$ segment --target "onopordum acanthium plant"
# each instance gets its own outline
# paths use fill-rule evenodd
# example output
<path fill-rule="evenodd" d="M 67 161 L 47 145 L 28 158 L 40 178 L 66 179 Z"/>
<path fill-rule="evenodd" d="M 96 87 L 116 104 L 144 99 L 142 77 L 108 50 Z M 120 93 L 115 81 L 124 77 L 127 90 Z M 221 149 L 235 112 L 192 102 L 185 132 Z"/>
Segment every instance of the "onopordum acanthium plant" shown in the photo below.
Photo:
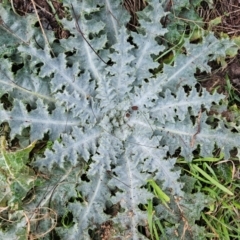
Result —
<path fill-rule="evenodd" d="M 113 0 L 99 1 L 70 1 L 66 0 L 62 2 L 69 15 L 58 21 L 71 33 L 68 39 L 56 40 L 51 31 L 46 31 L 51 50 L 34 24 L 38 20 L 31 15 L 24 19 L 11 13 L 8 6 L 1 6 L 2 19 L 14 34 L 8 46 L 17 46 L 17 52 L 9 58 L 2 58 L 0 69 L 1 96 L 7 97 L 10 106 L 1 105 L 0 115 L 1 123 L 9 123 L 11 139 L 18 139 L 20 146 L 38 140 L 48 139 L 54 142 L 51 148 L 47 148 L 41 157 L 37 156 L 31 166 L 48 176 L 46 182 L 36 188 L 36 198 L 22 208 L 26 212 L 47 207 L 56 213 L 60 222 L 54 229 L 56 235 L 62 239 L 90 239 L 96 229 L 107 223 L 111 224 L 112 235 L 124 239 L 148 239 L 139 229 L 148 225 L 146 207 L 149 200 L 154 200 L 155 218 L 165 223 L 163 236 L 167 239 L 187 239 L 204 238 L 204 230 L 194 222 L 200 218 L 200 212 L 208 204 L 208 199 L 203 194 L 191 192 L 192 188 L 187 186 L 176 163 L 177 154 L 182 156 L 186 161 L 191 162 L 195 151 L 202 157 L 212 156 L 217 147 L 228 158 L 240 137 L 227 129 L 220 120 L 214 129 L 207 123 L 208 113 L 213 103 L 218 104 L 225 96 L 216 93 L 210 94 L 204 89 L 197 87 L 196 72 L 211 72 L 209 61 L 225 57 L 226 51 L 233 45 L 229 40 L 216 38 L 210 33 L 197 43 L 191 43 L 188 38 L 184 39 L 183 52 L 176 55 L 172 65 L 164 64 L 161 70 L 157 71 L 160 63 L 154 60 L 165 51 L 163 39 L 168 30 L 162 27 L 160 20 L 168 14 L 158 0 L 149 1 L 147 7 L 137 14 L 139 25 L 136 31 L 129 31 L 126 26 L 130 18 L 120 1 Z M 156 182 L 169 200 L 164 205 L 146 186 L 149 181 Z M 37 235 L 51 228 L 52 219 L 46 218 L 30 229 Z M 9 227 L 8 232 L 17 234 L 24 229 L 24 218 L 19 218 L 19 225 Z M 71 216 L 71 224 L 66 224 L 66 216 Z M 12 71 L 14 65 L 18 65 L 16 72 Z M 83 37 L 78 28 L 83 32 Z"/>

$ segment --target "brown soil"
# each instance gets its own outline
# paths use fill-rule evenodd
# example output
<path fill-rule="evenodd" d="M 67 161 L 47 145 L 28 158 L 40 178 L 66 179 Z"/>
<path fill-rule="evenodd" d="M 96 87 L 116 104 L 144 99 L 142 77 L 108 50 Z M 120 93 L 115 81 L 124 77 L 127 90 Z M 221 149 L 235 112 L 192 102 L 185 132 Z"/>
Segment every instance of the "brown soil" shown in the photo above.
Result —
<path fill-rule="evenodd" d="M 227 35 L 232 38 L 240 36 L 240 0 L 214 0 L 212 8 L 209 8 L 207 4 L 202 3 L 202 7 L 198 9 L 200 14 L 206 24 L 205 28 L 214 32 L 218 36 L 223 33 Z M 210 91 L 217 87 L 219 92 L 223 93 L 227 95 L 226 88 L 226 74 L 228 76 L 233 88 L 239 96 L 240 90 L 240 53 L 234 58 L 228 60 L 228 64 L 225 69 L 219 68 L 213 68 L 213 73 L 209 76 L 205 76 L 205 81 L 202 81 L 202 86 L 207 88 Z M 215 26 L 211 27 L 209 22 L 218 18 L 220 19 L 220 23 Z"/>
<path fill-rule="evenodd" d="M 68 31 L 64 30 L 60 23 L 57 20 L 58 18 L 61 19 L 65 17 L 65 13 L 63 5 L 57 0 L 52 0 L 52 5 L 49 4 L 48 1 L 44 0 L 28 0 L 24 1 L 20 0 L 13 0 L 13 6 L 15 11 L 20 15 L 24 15 L 35 12 L 35 9 L 37 9 L 37 13 L 41 22 L 42 26 L 46 29 L 54 31 L 57 38 L 61 39 L 62 38 L 68 38 L 69 35 Z"/>
<path fill-rule="evenodd" d="M 210 9 L 205 5 L 207 4 L 202 4 L 203 7 L 199 11 L 201 16 L 207 24 L 209 28 L 209 22 L 214 19 L 219 18 L 221 19 L 221 23 L 216 26 L 215 25 L 212 29 L 215 33 L 219 33 L 223 32 L 229 35 L 230 36 L 239 36 L 240 34 L 240 1 L 238 0 L 214 0 L 212 8 Z"/>

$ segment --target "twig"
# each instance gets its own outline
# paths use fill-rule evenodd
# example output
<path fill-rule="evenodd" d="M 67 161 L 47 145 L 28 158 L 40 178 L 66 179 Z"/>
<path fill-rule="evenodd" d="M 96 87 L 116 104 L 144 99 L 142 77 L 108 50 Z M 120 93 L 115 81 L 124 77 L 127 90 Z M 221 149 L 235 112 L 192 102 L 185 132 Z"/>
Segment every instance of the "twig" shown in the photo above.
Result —
<path fill-rule="evenodd" d="M 14 1 L 12 0 L 10 0 L 13 12 L 17 15 L 20 16 L 17 12 L 14 6 Z"/>
<path fill-rule="evenodd" d="M 77 17 L 72 4 L 71 5 L 73 14 L 74 20 L 75 18 L 75 23 L 77 31 L 81 34 L 82 37 L 88 45 L 92 50 L 98 57 L 101 61 L 107 65 L 108 65 L 108 63 L 102 59 L 102 58 L 95 50 L 91 45 L 87 39 L 84 35 L 78 23 Z"/>
<path fill-rule="evenodd" d="M 113 178 L 114 178 L 126 186 L 130 188 L 131 188 L 131 187 L 122 181 L 118 178 L 113 175 L 112 171 L 108 170 L 106 172 Z"/>
<path fill-rule="evenodd" d="M 55 57 L 55 55 L 51 47 L 47 37 L 44 31 L 44 29 L 41 22 L 40 18 L 37 11 L 36 5 L 34 1 L 35 0 L 31 0 L 32 3 L 37 17 L 40 25 L 41 30 L 43 34 L 43 36 L 46 42 L 50 48 L 50 50 L 54 57 Z"/>
<path fill-rule="evenodd" d="M 24 40 L 15 34 L 10 28 L 10 27 L 7 26 L 5 22 L 1 19 L 1 16 L 0 19 L 0 26 L 6 31 L 12 35 L 16 38 L 20 40 L 22 42 L 27 45 L 29 45 L 29 43 L 24 41 Z"/>
<path fill-rule="evenodd" d="M 200 121 L 202 112 L 201 109 L 198 114 L 197 123 L 197 131 L 192 137 L 191 143 L 191 147 L 193 147 L 195 143 L 196 137 L 196 135 L 200 133 L 201 129 Z"/>

